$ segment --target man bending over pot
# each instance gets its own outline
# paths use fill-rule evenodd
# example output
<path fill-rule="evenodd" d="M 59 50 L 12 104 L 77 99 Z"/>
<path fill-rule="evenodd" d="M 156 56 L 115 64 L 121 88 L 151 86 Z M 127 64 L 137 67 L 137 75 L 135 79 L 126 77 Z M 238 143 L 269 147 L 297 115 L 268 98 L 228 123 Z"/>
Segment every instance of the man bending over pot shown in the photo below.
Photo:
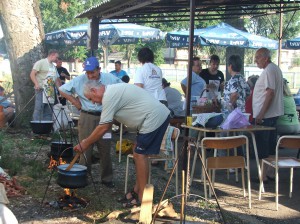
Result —
<path fill-rule="evenodd" d="M 130 207 L 139 206 L 142 199 L 145 186 L 147 184 L 149 172 L 148 167 L 148 155 L 153 154 L 159 154 L 161 142 L 169 123 L 169 110 L 152 96 L 143 89 L 133 85 L 123 84 L 118 84 L 105 86 L 98 82 L 92 81 L 88 81 L 85 86 L 84 91 L 85 97 L 93 102 L 93 103 L 102 104 L 102 112 L 99 124 L 95 129 L 90 136 L 83 140 L 79 144 L 74 147 L 74 151 L 84 152 L 91 145 L 104 135 L 110 129 L 114 119 L 121 123 L 122 123 L 131 128 L 135 128 L 137 131 L 136 144 L 133 154 L 136 172 L 136 183 L 132 191 L 128 192 L 119 202 L 122 202 L 124 207 Z"/>

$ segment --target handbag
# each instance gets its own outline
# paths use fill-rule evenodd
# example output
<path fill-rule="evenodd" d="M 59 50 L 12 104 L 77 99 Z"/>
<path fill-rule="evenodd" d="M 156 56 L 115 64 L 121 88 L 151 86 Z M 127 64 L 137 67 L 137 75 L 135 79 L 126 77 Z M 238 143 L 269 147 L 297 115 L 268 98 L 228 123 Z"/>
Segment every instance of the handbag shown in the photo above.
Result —
<path fill-rule="evenodd" d="M 239 108 L 235 108 L 228 116 L 220 127 L 223 129 L 227 130 L 230 129 L 235 129 L 244 127 L 250 125 L 249 121 L 248 120 L 244 114 L 243 114 Z"/>

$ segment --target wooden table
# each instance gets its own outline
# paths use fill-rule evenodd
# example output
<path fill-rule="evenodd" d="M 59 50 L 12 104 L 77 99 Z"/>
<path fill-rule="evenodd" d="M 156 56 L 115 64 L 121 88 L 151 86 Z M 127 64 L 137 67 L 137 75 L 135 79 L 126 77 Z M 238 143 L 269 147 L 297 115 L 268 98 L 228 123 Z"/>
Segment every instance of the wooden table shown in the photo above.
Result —
<path fill-rule="evenodd" d="M 251 136 L 252 139 L 255 156 L 258 172 L 259 180 L 261 177 L 261 170 L 258 156 L 257 149 L 256 141 L 254 132 L 260 131 L 275 130 L 275 128 L 274 127 L 270 127 L 258 125 L 251 125 L 241 128 L 235 129 L 231 129 L 227 130 L 219 128 L 215 129 L 202 127 L 198 127 L 188 126 L 184 124 L 180 126 L 184 127 L 182 128 L 187 128 L 189 129 L 198 131 L 197 145 L 195 147 L 199 148 L 199 143 L 201 139 L 202 133 L 204 137 L 206 137 L 206 133 L 222 133 L 226 132 L 229 133 L 244 132 L 248 132 Z M 250 167 L 248 164 L 247 165 Z"/>

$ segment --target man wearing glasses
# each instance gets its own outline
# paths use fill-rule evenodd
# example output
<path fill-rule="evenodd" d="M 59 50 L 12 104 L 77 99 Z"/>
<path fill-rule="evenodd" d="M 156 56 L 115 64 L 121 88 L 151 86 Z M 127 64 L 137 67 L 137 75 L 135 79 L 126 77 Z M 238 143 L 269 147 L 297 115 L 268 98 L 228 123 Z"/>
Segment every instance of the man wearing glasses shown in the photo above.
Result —
<path fill-rule="evenodd" d="M 63 85 L 59 89 L 61 95 L 71 102 L 80 112 L 80 116 L 78 124 L 79 140 L 81 141 L 89 136 L 98 125 L 99 123 L 102 109 L 102 105 L 93 103 L 84 96 L 84 85 L 90 80 L 95 80 L 104 85 L 109 85 L 123 82 L 120 79 L 113 75 L 109 73 L 102 73 L 100 70 L 98 59 L 94 57 L 86 58 L 84 69 L 86 73 L 77 77 L 73 79 L 69 82 Z M 110 188 L 114 187 L 113 178 L 112 163 L 110 154 L 111 136 L 111 132 L 109 131 L 100 139 L 95 143 L 99 152 L 101 169 L 101 183 Z M 84 155 L 81 155 L 80 160 L 80 164 L 87 166 L 89 172 L 91 171 L 92 157 L 92 146 L 89 150 L 85 151 Z M 75 93 L 78 97 L 73 96 Z"/>

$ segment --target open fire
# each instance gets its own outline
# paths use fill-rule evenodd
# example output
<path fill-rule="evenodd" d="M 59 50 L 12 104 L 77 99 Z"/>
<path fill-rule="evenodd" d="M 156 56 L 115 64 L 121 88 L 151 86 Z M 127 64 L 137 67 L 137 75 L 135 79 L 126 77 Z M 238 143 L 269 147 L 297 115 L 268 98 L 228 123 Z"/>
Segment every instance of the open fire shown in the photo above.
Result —
<path fill-rule="evenodd" d="M 53 201 L 48 204 L 52 207 L 68 210 L 84 208 L 88 205 L 88 201 L 82 198 L 76 196 L 76 189 L 72 189 L 66 188 L 64 190 L 65 194 L 61 196 L 60 196 L 58 201 Z"/>
<path fill-rule="evenodd" d="M 49 161 L 48 169 L 52 169 L 60 165 L 68 163 L 66 162 L 68 161 L 63 160 L 62 156 L 61 158 L 60 156 L 58 160 L 57 160 L 52 156 L 50 156 L 50 163 Z"/>

